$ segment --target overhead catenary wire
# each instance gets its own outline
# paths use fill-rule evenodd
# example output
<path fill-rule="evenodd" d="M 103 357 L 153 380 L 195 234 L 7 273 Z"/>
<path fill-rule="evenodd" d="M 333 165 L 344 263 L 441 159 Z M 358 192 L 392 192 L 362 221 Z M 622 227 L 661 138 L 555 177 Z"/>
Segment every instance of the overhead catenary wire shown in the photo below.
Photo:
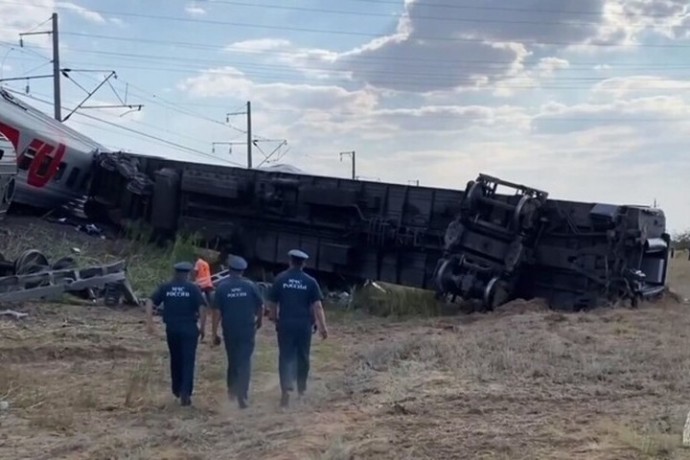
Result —
<path fill-rule="evenodd" d="M 452 115 L 430 114 L 424 114 L 431 117 L 437 116 L 446 117 L 451 117 L 455 118 L 459 116 L 456 115 Z M 145 59 L 150 60 L 150 56 L 139 56 L 135 55 L 132 57 L 131 55 L 132 60 L 137 59 Z M 503 85 L 502 88 L 509 88 L 513 87 L 517 88 L 520 86 Z M 558 86 L 560 87 L 553 87 L 553 89 L 566 89 L 569 87 Z M 170 57 L 171 62 L 174 59 L 179 62 L 179 58 Z M 572 89 L 582 89 L 586 87 L 577 87 L 573 86 Z M 282 109 L 269 109 L 269 111 L 279 111 Z M 599 79 L 599 81 L 607 81 L 607 77 L 602 79 Z M 647 89 L 654 89 L 654 87 L 648 86 Z M 292 69 L 292 67 L 288 66 L 283 66 L 286 68 Z M 540 85 L 539 88 L 544 88 L 544 85 Z M 257 73 L 253 73 L 249 75 L 258 75 Z M 461 115 L 460 117 L 465 119 L 467 118 Z M 141 66 L 137 66 L 137 68 L 144 68 Z M 396 116 L 393 114 L 389 114 L 389 116 Z M 626 119 L 626 121 L 630 121 L 632 119 Z M 194 69 L 197 70 L 205 70 L 203 69 Z M 168 71 L 172 69 L 164 69 Z M 563 121 L 567 118 L 562 118 Z M 217 119 L 212 121 L 217 122 Z M 131 39 L 135 41 L 137 39 Z M 358 114 L 352 114 L 357 116 Z M 405 116 L 405 114 L 399 114 Z M 165 70 L 160 68 L 160 70 Z M 591 79 L 587 81 L 592 81 Z M 549 89 L 548 87 L 545 89 Z M 199 60 L 194 60 L 197 61 Z M 152 68 L 154 67 L 149 67 Z M 668 88 L 663 88 L 666 89 Z"/>
<path fill-rule="evenodd" d="M 273 10 L 277 10 L 349 16 L 395 18 L 390 13 L 379 13 L 368 11 L 357 11 L 299 6 L 271 3 L 233 1 L 231 0 L 214 0 L 212 5 L 228 5 Z M 598 25 L 600 21 L 559 21 L 545 20 L 539 21 L 533 20 L 470 18 L 463 18 L 444 16 L 429 16 L 423 15 L 415 15 L 415 19 L 420 20 L 464 23 L 495 24 L 521 24 L 541 26 L 587 26 Z M 435 8 L 447 10 L 478 11 L 495 11 L 549 14 L 565 14 L 578 15 L 583 13 L 571 11 L 547 10 L 532 8 L 521 8 L 461 5 L 442 4 L 426 2 L 422 8 Z M 401 7 L 402 1 L 396 2 L 368 2 L 383 4 L 393 3 Z M 602 16 L 605 12 L 587 12 L 591 16 Z M 656 15 L 659 20 L 668 16 L 662 15 Z M 631 27 L 642 23 L 630 23 Z M 620 16 L 614 12 L 613 16 Z"/>
<path fill-rule="evenodd" d="M 179 144 L 130 128 L 81 112 L 75 112 L 75 115 L 81 116 L 131 133 L 140 136 L 155 140 L 160 143 L 165 144 L 178 150 L 199 155 L 216 160 L 219 160 L 233 165 L 242 167 L 238 163 L 232 162 L 224 158 L 214 156 L 205 152 Z M 9 91 L 17 94 L 23 97 L 52 106 L 52 102 L 47 100 L 30 95 L 23 94 L 22 92 L 8 87 L 4 87 Z"/>
<path fill-rule="evenodd" d="M 224 123 L 201 114 L 191 111 L 180 106 L 180 105 L 167 100 L 155 94 L 151 94 L 152 99 L 146 96 L 139 96 L 142 98 L 169 110 L 172 110 L 185 115 L 210 122 L 224 127 L 232 129 L 242 134 L 247 134 L 247 132 L 227 122 Z M 127 86 L 135 89 L 143 94 L 150 94 L 148 91 L 130 83 L 124 82 Z M 254 134 L 253 139 L 266 141 L 270 139 L 260 135 Z M 37 55 L 45 59 L 49 62 L 51 61 L 39 53 L 34 53 Z M 78 85 L 76 81 L 70 79 L 83 90 L 85 89 Z M 177 133 L 176 135 L 183 137 L 188 137 Z M 169 130 L 165 132 L 169 135 Z M 75 71 L 79 73 L 80 69 Z M 149 127 L 153 127 L 153 125 L 148 125 Z M 116 94 L 119 100 L 119 95 Z M 111 88 L 114 90 L 111 84 Z M 89 77 L 88 73 L 86 76 Z"/>
<path fill-rule="evenodd" d="M 62 35 L 134 43 L 146 43 L 154 45 L 182 47 L 192 49 L 202 49 L 212 51 L 219 51 L 236 52 L 242 54 L 251 54 L 283 56 L 287 58 L 299 58 L 304 54 L 299 51 L 288 51 L 277 49 L 252 49 L 235 44 L 225 45 L 218 45 L 172 40 L 161 40 L 145 38 L 122 37 L 74 32 L 63 32 Z M 469 59 L 465 58 L 450 60 L 443 60 L 436 58 L 387 56 L 348 55 L 347 61 L 353 63 L 365 63 L 373 61 L 412 62 L 434 63 L 434 67 L 444 67 L 455 68 L 459 65 L 466 64 L 481 64 L 503 66 L 511 64 L 512 60 Z M 688 64 L 670 66 L 666 64 L 655 65 L 634 63 L 617 63 L 614 67 L 637 69 L 655 69 L 680 68 L 685 69 L 690 68 Z M 590 71 L 593 66 L 601 65 L 601 62 L 591 61 L 568 61 L 569 69 L 580 67 Z"/>
<path fill-rule="evenodd" d="M 129 17 L 162 21 L 214 25 L 227 27 L 229 26 L 243 28 L 273 30 L 279 30 L 308 33 L 316 33 L 326 35 L 336 35 L 357 36 L 375 38 L 380 38 L 381 34 L 362 32 L 350 30 L 318 29 L 312 28 L 281 25 L 265 24 L 207 19 L 169 16 L 155 14 L 133 13 L 95 9 L 89 10 L 103 15 Z M 651 48 L 676 48 L 683 49 L 690 48 L 690 45 L 649 43 L 638 43 L 633 45 L 626 43 L 613 43 L 596 42 L 592 43 L 580 43 L 580 46 L 592 47 L 596 48 L 601 47 L 605 48 L 618 47 L 628 48 L 632 47 Z M 438 37 L 416 36 L 416 39 L 428 42 L 467 43 L 485 43 L 485 38 Z M 530 43 L 535 44 L 561 46 L 571 46 L 579 43 L 570 42 L 536 40 Z M 0 0 L 0 4 L 10 4 L 21 5 L 24 3 L 7 0 Z"/>
<path fill-rule="evenodd" d="M 555 122 L 570 122 L 574 121 L 585 122 L 597 121 L 606 122 L 615 122 L 619 121 L 626 122 L 639 122 L 643 123 L 656 122 L 683 121 L 684 117 L 680 116 L 675 118 L 667 117 L 642 118 L 636 117 L 574 117 L 570 116 L 550 119 L 541 119 L 538 121 Z M 360 118 L 367 115 L 376 116 L 387 116 L 391 117 L 402 116 L 415 117 L 413 113 L 406 112 L 404 110 L 397 113 L 391 110 L 383 110 L 368 114 L 360 112 L 338 112 L 337 115 L 352 115 Z M 429 118 L 443 118 L 456 119 L 460 121 L 486 120 L 488 117 L 476 116 L 469 116 L 462 114 L 447 115 L 435 114 L 423 115 Z M 121 129 L 125 129 L 144 136 L 168 143 L 168 141 L 134 130 L 76 111 L 75 115 L 79 115 L 109 124 Z M 10 91 L 45 104 L 52 105 L 52 102 L 29 95 L 26 95 L 16 89 L 8 88 L 9 92 Z M 232 164 L 240 166 L 239 164 L 193 149 L 184 146 L 180 146 L 184 149 L 218 160 L 226 161 Z M 512 119 L 515 115 L 509 114 L 496 116 L 495 118 L 500 119 Z M 298 108 L 297 109 L 279 110 L 281 109 L 271 110 L 276 112 L 285 111 L 289 112 L 300 111 L 310 111 Z M 538 113 L 535 117 L 539 119 Z"/>
<path fill-rule="evenodd" d="M 207 67 L 187 67 L 187 69 L 200 72 L 209 72 L 209 67 L 215 67 L 216 74 L 222 74 L 223 64 L 219 61 L 206 60 L 199 58 L 192 59 L 175 56 L 150 55 L 90 50 L 74 48 L 73 51 L 82 53 L 116 57 L 125 61 L 135 62 L 146 61 L 149 65 L 138 65 L 134 68 L 150 70 L 159 70 L 149 64 L 153 61 L 175 64 L 178 69 L 173 68 L 159 69 L 174 72 L 179 72 L 185 69 L 180 63 L 203 64 Z M 410 88 L 419 88 L 418 77 L 434 83 L 438 86 L 450 86 L 471 85 L 475 84 L 475 80 L 455 77 L 451 75 L 441 73 L 397 72 L 382 70 L 366 70 L 367 75 L 377 77 L 385 77 L 387 83 L 405 87 L 406 83 Z M 248 76 L 267 77 L 276 77 L 269 71 L 310 71 L 337 74 L 348 74 L 352 71 L 312 66 L 296 66 L 262 63 L 240 62 L 234 61 L 234 65 L 249 67 L 249 70 L 237 68 Z M 585 89 L 589 86 L 547 84 L 541 83 L 537 84 L 513 83 L 501 83 L 501 88 L 512 89 Z M 554 82 L 579 82 L 600 83 L 608 80 L 612 77 L 570 77 L 558 76 L 553 78 Z M 280 75 L 281 81 L 292 81 L 290 76 Z M 689 75 L 677 75 L 677 79 L 687 79 Z M 217 120 L 212 121 L 216 123 L 222 123 Z M 655 89 L 652 85 L 648 89 Z M 119 68 L 125 65 L 118 64 Z M 300 78 L 300 83 L 305 80 Z M 524 81 L 527 77 L 521 77 Z M 665 87 L 656 89 L 668 89 Z M 677 70 L 688 70 L 684 68 Z"/>
<path fill-rule="evenodd" d="M 633 118 L 635 117 L 623 118 L 588 117 L 580 116 L 578 117 L 566 116 L 561 117 L 541 120 L 545 122 L 588 121 L 595 119 L 605 121 L 645 122 L 655 122 L 678 121 L 678 118 Z M 383 110 L 376 113 L 367 114 L 362 112 L 357 112 L 334 110 L 333 113 L 338 116 L 349 116 L 356 117 L 369 116 L 404 117 L 411 117 L 415 116 L 414 112 L 402 110 L 398 111 Z M 433 119 L 449 119 L 449 118 L 461 120 L 486 119 L 483 117 L 470 117 L 464 114 L 432 113 L 425 113 L 423 117 Z M 265 112 L 309 112 L 314 110 L 307 108 L 283 109 L 277 108 L 266 108 Z M 570 87 L 573 89 L 584 89 L 590 87 Z M 197 104 L 200 106 L 211 106 L 208 104 Z M 174 69 L 160 69 L 167 71 L 171 71 Z M 665 87 L 660 87 L 656 89 L 669 89 Z M 440 111 L 444 109 L 443 106 L 439 106 Z M 557 89 L 566 89 L 562 86 Z M 508 84 L 505 88 L 511 88 Z M 648 86 L 647 89 L 655 89 Z M 142 66 L 138 66 L 135 68 L 142 68 Z M 543 84 L 540 88 L 544 88 Z M 453 109 L 452 105 L 449 109 Z M 501 118 L 500 114 L 497 118 Z"/>
<path fill-rule="evenodd" d="M 242 134 L 246 134 L 246 131 L 231 124 L 222 122 L 204 115 L 191 111 L 172 102 L 153 94 L 152 97 L 158 100 L 140 96 L 150 102 L 190 117 L 199 119 L 232 129 Z M 53 61 L 37 52 L 30 50 L 37 56 L 46 60 L 45 66 Z M 148 93 L 147 91 L 129 83 L 128 84 L 133 88 L 144 93 Z M 22 51 L 26 48 L 30 48 L 28 45 L 18 51 Z M 88 65 L 92 63 L 86 61 L 83 65 Z M 74 83 L 78 85 L 73 79 L 69 79 Z M 33 47 L 39 49 L 44 49 L 40 47 Z M 84 88 L 80 88 L 84 91 L 88 92 Z M 0 46 L 5 43 L 0 42 Z M 76 72 L 80 72 L 78 69 Z"/>
<path fill-rule="evenodd" d="M 580 115 L 581 116 L 563 115 L 557 114 L 549 114 L 552 118 L 544 118 L 539 114 L 534 115 L 539 122 L 553 123 L 570 122 L 590 122 L 594 121 L 609 122 L 644 123 L 675 122 L 682 121 L 684 116 L 672 117 L 605 117 L 594 113 L 590 116 Z M 411 118 L 422 116 L 415 108 L 403 108 L 401 109 L 383 109 L 368 111 L 328 110 L 334 117 L 342 117 L 365 118 L 367 117 L 402 118 L 406 117 Z M 475 116 L 462 113 L 462 106 L 444 105 L 432 106 L 432 110 L 454 112 L 458 113 L 441 113 L 428 111 L 422 115 L 426 119 L 454 119 L 460 121 L 486 120 L 487 116 Z M 324 110 L 299 107 L 294 108 L 269 108 L 262 110 L 268 113 L 298 113 L 307 114 L 311 112 L 320 112 Z M 499 113 L 491 117 L 498 120 L 505 119 L 513 119 L 516 115 L 511 113 L 503 114 Z M 217 107 L 208 104 L 199 104 L 199 106 L 206 106 Z M 18 90 L 13 91 L 26 96 Z M 225 106 L 216 106 L 220 108 Z M 40 101 L 46 103 L 50 102 Z"/>
<path fill-rule="evenodd" d="M 242 134 L 246 134 L 246 131 L 228 123 L 224 123 L 220 121 L 178 106 L 179 104 L 171 102 L 166 99 L 161 97 L 156 94 L 152 94 L 146 90 L 122 79 L 118 79 L 119 82 L 126 84 L 131 91 L 133 89 L 135 93 L 140 93 L 136 96 L 145 101 L 158 105 L 162 107 L 190 117 L 195 118 L 219 125 L 228 128 L 232 129 Z M 86 74 L 85 77 L 89 78 Z"/>
<path fill-rule="evenodd" d="M 424 8 L 437 8 L 461 10 L 496 11 L 540 13 L 551 14 L 562 14 L 592 16 L 598 16 L 602 14 L 602 10 L 562 10 L 522 7 L 506 7 L 478 5 L 471 1 L 470 4 L 458 0 L 452 3 L 445 3 L 436 1 L 432 2 L 428 2 L 424 4 Z M 403 0 L 339 0 L 340 4 L 349 2 L 356 3 L 366 3 L 373 4 L 390 5 L 399 7 L 403 5 Z M 232 4 L 235 2 L 228 0 L 213 0 L 214 4 Z M 645 16 L 655 18 L 662 18 L 667 16 L 660 13 L 658 14 L 649 14 Z M 607 14 L 614 16 L 627 17 L 625 13 L 611 12 Z"/>

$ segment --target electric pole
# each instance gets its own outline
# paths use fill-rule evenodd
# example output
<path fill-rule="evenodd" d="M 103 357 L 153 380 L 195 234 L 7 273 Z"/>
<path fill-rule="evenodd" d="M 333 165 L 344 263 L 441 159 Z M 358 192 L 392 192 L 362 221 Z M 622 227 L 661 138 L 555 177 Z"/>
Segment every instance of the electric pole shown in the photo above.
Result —
<path fill-rule="evenodd" d="M 51 34 L 52 36 L 53 60 L 52 58 L 53 66 L 54 101 L 54 118 L 58 121 L 62 121 L 61 110 L 61 99 L 60 78 L 61 74 L 59 54 L 58 13 L 53 13 L 51 17 L 52 27 L 50 31 L 20 33 L 20 47 L 23 47 L 23 36 Z"/>
<path fill-rule="evenodd" d="M 344 152 L 340 152 L 339 157 L 340 155 L 340 159 L 341 163 L 342 161 L 343 156 L 349 156 L 351 157 L 351 161 L 352 173 L 351 171 L 352 180 L 356 180 L 356 154 L 354 150 L 352 151 Z"/>
<path fill-rule="evenodd" d="M 247 150 L 247 168 L 252 170 L 252 147 L 254 143 L 252 134 L 251 113 L 251 102 L 247 100 L 246 105 L 246 112 L 238 112 L 226 113 L 226 123 L 229 123 L 230 119 L 230 116 L 237 115 L 245 114 L 246 116 L 247 132 L 246 130 L 247 138 L 246 142 Z"/>
<path fill-rule="evenodd" d="M 417 179 L 415 180 L 408 180 L 408 184 L 410 185 L 415 184 L 418 188 L 420 184 L 420 181 Z"/>
<path fill-rule="evenodd" d="M 246 108 L 247 124 L 247 165 L 248 169 L 252 169 L 252 145 L 253 141 L 252 136 L 251 111 L 251 102 L 247 101 L 246 105 L 247 109 Z"/>
<path fill-rule="evenodd" d="M 53 56 L 53 70 L 54 78 L 53 76 L 54 90 L 54 118 L 58 121 L 62 121 L 61 112 L 61 96 L 60 77 L 61 73 L 60 70 L 59 47 L 58 22 L 58 13 L 52 13 L 52 34 Z"/>

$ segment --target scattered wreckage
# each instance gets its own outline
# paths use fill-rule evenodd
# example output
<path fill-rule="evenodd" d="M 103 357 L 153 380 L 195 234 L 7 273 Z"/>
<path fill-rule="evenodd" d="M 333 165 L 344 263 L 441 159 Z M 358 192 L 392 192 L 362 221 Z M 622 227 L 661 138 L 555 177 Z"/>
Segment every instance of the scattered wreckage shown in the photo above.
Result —
<path fill-rule="evenodd" d="M 83 268 L 78 268 L 75 258 L 67 256 L 50 263 L 45 255 L 36 250 L 27 250 L 14 261 L 8 261 L 0 255 L 0 303 L 10 303 L 41 300 L 58 300 L 66 293 L 86 299 L 94 300 L 101 297 L 105 299 L 105 304 L 111 306 L 119 304 L 121 300 L 130 305 L 138 305 L 139 301 L 133 291 L 126 276 L 126 265 L 124 261 L 118 261 L 108 264 Z"/>
<path fill-rule="evenodd" d="M 553 309 L 574 310 L 594 308 L 625 299 L 635 304 L 641 299 L 652 299 L 664 293 L 670 244 L 663 211 L 657 208 L 552 200 L 546 192 L 481 174 L 464 191 L 315 176 L 297 173 L 200 164 L 125 153 L 98 153 L 85 211 L 92 221 L 104 221 L 122 226 L 135 222 L 147 224 L 158 237 L 171 237 L 179 233 L 195 233 L 223 254 L 239 254 L 249 261 L 257 280 L 283 269 L 286 251 L 298 246 L 312 255 L 306 266 L 328 287 L 339 289 L 371 280 L 435 291 L 439 298 L 477 300 L 488 311 L 514 298 L 544 298 Z M 512 189 L 512 193 L 500 194 L 497 187 Z"/>
<path fill-rule="evenodd" d="M 36 300 L 57 300 L 67 293 L 89 299 L 104 297 L 106 305 L 117 305 L 124 296 L 124 303 L 137 305 L 138 301 L 127 279 L 125 261 L 120 261 L 104 265 L 82 268 L 78 268 L 75 258 L 63 257 L 51 264 L 42 252 L 32 249 L 24 252 L 15 261 L 9 261 L 0 253 L 0 303 L 12 303 Z M 14 198 L 16 178 L 18 173 L 17 158 L 13 145 L 0 133 L 0 219 L 4 218 Z M 15 311 L 7 310 L 2 314 L 18 317 Z M 90 227 L 87 231 L 93 231 Z"/>

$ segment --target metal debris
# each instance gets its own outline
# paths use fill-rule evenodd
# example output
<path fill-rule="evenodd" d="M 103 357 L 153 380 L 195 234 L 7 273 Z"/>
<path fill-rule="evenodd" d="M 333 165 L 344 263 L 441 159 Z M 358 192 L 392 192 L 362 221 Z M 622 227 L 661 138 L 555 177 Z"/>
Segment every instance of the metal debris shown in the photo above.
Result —
<path fill-rule="evenodd" d="M 0 311 L 0 316 L 11 316 L 18 320 L 26 317 L 29 315 L 26 313 L 19 312 L 12 310 L 2 310 L 4 311 Z"/>
<path fill-rule="evenodd" d="M 139 301 L 127 280 L 125 260 L 112 263 L 84 268 L 78 268 L 75 260 L 71 257 L 63 257 L 50 264 L 46 256 L 37 250 L 26 250 L 13 263 L 0 259 L 0 268 L 4 273 L 0 280 L 0 302 L 21 302 L 35 300 L 58 300 L 65 293 L 89 299 L 105 297 L 108 305 L 118 304 L 122 297 L 125 303 L 131 305 L 139 305 Z"/>

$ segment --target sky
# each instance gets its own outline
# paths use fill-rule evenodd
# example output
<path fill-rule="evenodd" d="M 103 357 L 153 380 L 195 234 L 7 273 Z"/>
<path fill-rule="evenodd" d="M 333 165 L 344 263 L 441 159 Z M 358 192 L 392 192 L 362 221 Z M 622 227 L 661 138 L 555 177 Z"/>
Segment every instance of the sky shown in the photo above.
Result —
<path fill-rule="evenodd" d="M 314 174 L 350 177 L 350 158 L 339 153 L 356 151 L 356 174 L 360 179 L 460 189 L 482 172 L 544 190 L 556 199 L 623 204 L 659 205 L 665 211 L 670 232 L 690 230 L 690 7 L 687 0 L 344 0 L 329 2 L 312 0 L 0 0 L 0 79 L 51 74 L 50 36 L 25 35 L 19 47 L 19 33 L 50 30 L 50 14 L 58 12 L 61 68 L 72 69 L 61 81 L 64 117 L 113 70 L 118 78 L 110 77 L 84 106 L 127 105 L 134 108 L 87 108 L 76 111 L 66 123 L 108 147 L 199 162 L 246 165 L 246 101 L 251 101 L 254 166 L 287 163 Z M 2 83 L 31 97 L 26 101 L 52 114 L 52 81 L 40 78 Z"/>

